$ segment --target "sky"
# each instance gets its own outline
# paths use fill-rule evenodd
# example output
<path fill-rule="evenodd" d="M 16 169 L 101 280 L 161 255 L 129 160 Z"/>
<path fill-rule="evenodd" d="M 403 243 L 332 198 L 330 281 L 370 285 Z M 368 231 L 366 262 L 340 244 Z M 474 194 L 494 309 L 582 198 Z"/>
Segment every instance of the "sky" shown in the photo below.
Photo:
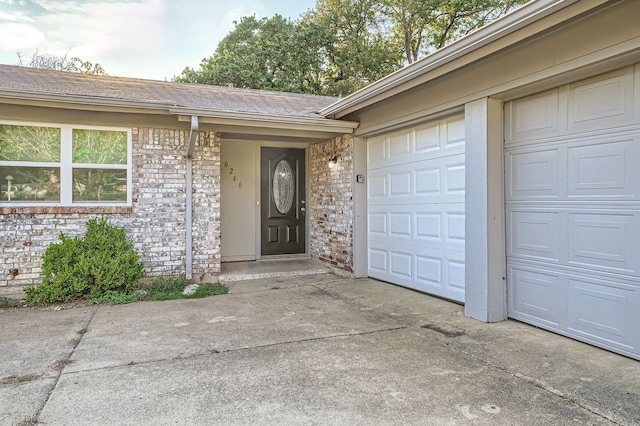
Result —
<path fill-rule="evenodd" d="M 257 18 L 272 17 L 275 13 L 294 20 L 315 6 L 315 0 L 0 0 L 0 63 L 14 65 L 19 63 L 17 52 L 21 52 L 24 58 L 29 58 L 35 51 L 62 54 L 99 64 L 109 75 L 161 80 L 170 80 L 188 66 L 197 69 L 203 58 L 211 56 L 220 40 L 234 29 L 234 21 L 239 21 L 241 17 L 255 14 Z"/>

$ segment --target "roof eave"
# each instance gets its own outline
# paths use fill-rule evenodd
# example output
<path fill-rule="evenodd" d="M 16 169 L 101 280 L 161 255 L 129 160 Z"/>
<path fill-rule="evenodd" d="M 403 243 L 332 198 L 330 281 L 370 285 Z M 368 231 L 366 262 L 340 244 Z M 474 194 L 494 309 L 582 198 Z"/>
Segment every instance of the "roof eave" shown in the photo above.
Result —
<path fill-rule="evenodd" d="M 53 106 L 66 107 L 72 109 L 87 109 L 87 106 L 95 110 L 106 110 L 110 111 L 119 110 L 131 112 L 132 110 L 141 111 L 147 111 L 150 113 L 156 113 L 161 110 L 167 113 L 169 109 L 176 106 L 168 102 L 156 102 L 133 100 L 127 100 L 90 96 L 59 94 L 50 94 L 39 92 L 16 91 L 10 90 L 0 90 L 0 102 L 5 103 L 18 103 L 27 105 L 46 106 Z"/>
<path fill-rule="evenodd" d="M 99 97 L 61 94 L 49 94 L 38 92 L 31 92 L 7 90 L 0 90 L 0 103 L 8 103 L 35 106 L 115 112 L 172 115 L 177 116 L 179 121 L 190 121 L 192 116 L 202 117 L 202 123 L 250 127 L 279 128 L 304 131 L 321 131 L 328 134 L 351 134 L 359 123 L 350 121 L 341 121 L 324 118 L 319 115 L 315 117 L 302 117 L 230 111 L 219 111 L 203 109 L 188 109 L 171 103 L 127 100 Z"/>
<path fill-rule="evenodd" d="M 334 120 L 321 117 L 301 117 L 277 115 L 270 115 L 242 112 L 218 111 L 205 111 L 178 108 L 170 110 L 170 113 L 178 116 L 178 121 L 189 121 L 191 116 L 198 115 L 201 123 L 224 125 L 235 125 L 247 127 L 282 128 L 290 130 L 313 131 L 321 131 L 333 134 L 352 134 L 359 124 L 358 122 L 342 120 Z"/>
<path fill-rule="evenodd" d="M 516 36 L 508 42 L 513 44 L 546 30 L 560 22 L 569 19 L 605 3 L 610 0 L 539 0 L 528 3 L 511 13 L 419 60 L 389 75 L 319 111 L 325 117 L 339 118 L 414 87 L 440 75 L 436 72 L 448 64 L 447 72 L 463 67 L 477 59 L 469 55 L 481 48 L 487 47 L 482 56 L 484 57 L 506 47 L 496 41 L 510 35 Z M 544 25 L 532 26 L 534 24 L 572 5 L 574 6 L 568 13 L 558 16 L 558 20 L 551 20 Z M 531 31 L 519 31 L 529 26 Z"/>

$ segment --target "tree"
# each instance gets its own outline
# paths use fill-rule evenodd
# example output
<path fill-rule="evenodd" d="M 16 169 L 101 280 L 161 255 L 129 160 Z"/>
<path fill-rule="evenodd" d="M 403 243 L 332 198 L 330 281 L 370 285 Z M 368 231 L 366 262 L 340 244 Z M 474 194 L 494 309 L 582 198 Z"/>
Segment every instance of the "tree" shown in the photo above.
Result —
<path fill-rule="evenodd" d="M 305 15 L 303 22 L 313 23 L 324 29 L 330 35 L 325 40 L 324 50 L 326 55 L 325 70 L 325 93 L 333 95 L 346 95 L 389 74 L 401 66 L 401 53 L 388 35 L 380 19 L 381 3 L 375 0 L 318 0 L 315 9 Z"/>
<path fill-rule="evenodd" d="M 277 16 L 258 20 L 253 16 L 245 17 L 235 24 L 235 29 L 220 42 L 213 56 L 203 59 L 198 70 L 187 67 L 175 81 L 222 85 L 259 89 L 341 96 L 347 95 L 440 48 L 458 38 L 507 13 L 528 0 L 317 0 L 316 7 L 296 22 Z"/>
<path fill-rule="evenodd" d="M 177 77 L 176 81 L 206 84 L 226 85 L 238 87 L 293 92 L 318 93 L 321 89 L 321 50 L 326 36 L 319 26 L 309 23 L 296 23 L 279 15 L 268 18 L 256 19 L 255 16 L 243 17 L 239 22 L 235 22 L 235 29 L 220 42 L 213 56 L 202 60 L 199 71 L 188 67 Z"/>
<path fill-rule="evenodd" d="M 20 51 L 17 52 L 19 60 L 19 65 L 27 67 L 80 73 L 84 74 L 103 75 L 108 75 L 100 64 L 82 60 L 78 57 L 68 57 L 68 51 L 63 55 L 51 54 L 45 51 L 43 53 L 37 50 L 26 60 Z"/>
<path fill-rule="evenodd" d="M 382 0 L 384 14 L 390 22 L 396 42 L 403 50 L 405 62 L 411 63 L 426 55 L 508 13 L 530 0 Z"/>

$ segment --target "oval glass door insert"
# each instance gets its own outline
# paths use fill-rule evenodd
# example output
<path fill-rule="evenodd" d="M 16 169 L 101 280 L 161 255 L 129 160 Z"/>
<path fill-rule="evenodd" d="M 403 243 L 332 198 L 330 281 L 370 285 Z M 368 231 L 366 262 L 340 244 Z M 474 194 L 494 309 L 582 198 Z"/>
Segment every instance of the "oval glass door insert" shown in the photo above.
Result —
<path fill-rule="evenodd" d="M 293 172 L 289 162 L 285 160 L 281 160 L 277 165 L 274 172 L 272 190 L 275 204 L 278 211 L 282 214 L 287 214 L 291 209 L 293 202 L 295 189 Z"/>

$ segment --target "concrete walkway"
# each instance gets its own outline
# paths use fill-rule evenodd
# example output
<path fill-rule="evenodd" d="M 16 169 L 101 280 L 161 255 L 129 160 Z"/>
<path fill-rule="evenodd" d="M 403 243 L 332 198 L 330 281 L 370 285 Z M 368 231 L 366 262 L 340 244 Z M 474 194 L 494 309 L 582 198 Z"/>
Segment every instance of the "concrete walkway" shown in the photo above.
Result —
<path fill-rule="evenodd" d="M 608 352 L 513 321 L 488 325 L 465 317 L 458 305 L 373 280 L 350 280 L 327 274 L 228 283 L 231 294 L 203 299 L 140 303 L 116 306 L 85 307 L 56 311 L 0 311 L 0 425 L 43 423 L 49 425 L 130 424 L 211 424 L 480 425 L 640 424 L 640 362 Z"/>

